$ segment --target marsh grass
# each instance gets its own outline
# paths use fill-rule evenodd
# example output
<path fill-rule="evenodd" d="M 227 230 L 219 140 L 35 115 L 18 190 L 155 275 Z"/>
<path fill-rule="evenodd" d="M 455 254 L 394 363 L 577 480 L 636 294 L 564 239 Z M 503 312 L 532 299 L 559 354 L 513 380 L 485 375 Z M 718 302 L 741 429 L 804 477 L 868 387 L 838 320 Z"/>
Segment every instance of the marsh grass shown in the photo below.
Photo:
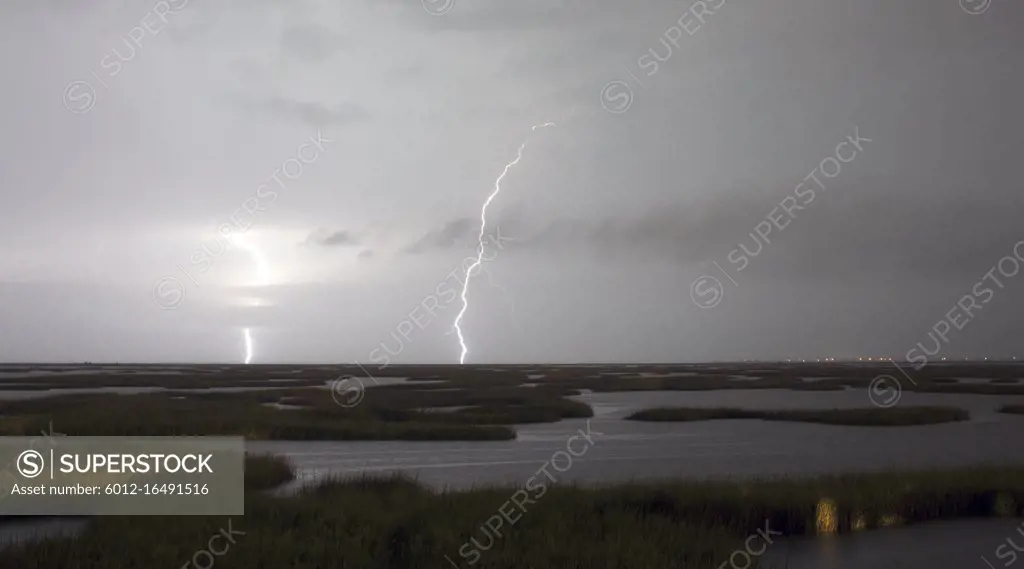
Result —
<path fill-rule="evenodd" d="M 244 465 L 244 483 L 246 490 L 258 491 L 272 489 L 293 480 L 295 475 L 291 464 L 285 459 L 276 455 L 246 455 Z"/>
<path fill-rule="evenodd" d="M 686 569 L 719 567 L 750 535 L 766 526 L 787 536 L 814 535 L 821 526 L 822 503 L 833 504 L 827 525 L 840 533 L 885 526 L 951 518 L 1024 515 L 1024 467 L 860 474 L 780 480 L 701 482 L 674 481 L 605 485 L 597 487 L 553 486 L 533 504 L 526 503 L 513 526 L 506 524 L 473 568 L 504 569 L 622 568 L 627 569 Z M 510 499 L 514 488 L 490 487 L 467 491 L 437 493 L 405 478 L 399 476 L 324 482 L 295 496 L 281 498 L 248 492 L 245 517 L 232 519 L 234 529 L 245 532 L 215 563 L 218 569 L 336 569 L 451 568 L 446 556 L 462 568 L 470 565 L 458 552 L 471 539 L 488 546 L 480 526 Z M 145 569 L 182 566 L 229 522 L 226 517 L 106 517 L 94 519 L 80 536 L 23 544 L 0 552 L 0 566 L 24 569 Z"/>
<path fill-rule="evenodd" d="M 970 417 L 968 412 L 962 409 L 943 407 L 904 407 L 818 410 L 756 410 L 733 408 L 677 408 L 657 408 L 638 411 L 626 417 L 627 420 L 661 422 L 676 422 L 699 421 L 722 419 L 756 419 L 770 421 L 784 421 L 855 426 L 901 426 L 934 424 L 968 420 Z"/>
<path fill-rule="evenodd" d="M 527 382 L 563 394 L 572 389 L 592 389 L 604 391 L 741 389 L 831 390 L 866 387 L 874 377 L 893 373 L 890 362 L 854 363 L 800 363 L 759 363 L 614 365 L 584 366 L 530 365 L 390 365 L 382 369 L 371 369 L 374 375 L 409 379 L 408 383 L 385 386 L 398 389 L 413 387 L 418 391 L 475 388 L 479 386 L 517 388 Z M 42 370 L 37 364 L 5 365 L 0 374 L 0 389 L 29 390 L 37 389 L 142 386 L 172 389 L 196 389 L 226 387 L 319 387 L 346 375 L 364 377 L 367 372 L 357 365 L 191 365 L 173 366 L 177 374 L 167 375 L 168 366 L 154 365 L 121 369 L 96 366 L 69 366 L 62 369 L 73 374 L 48 375 L 20 378 L 16 375 Z M 908 390 L 963 393 L 1024 394 L 1024 385 L 1010 385 L 1022 377 L 1019 363 L 984 363 L 960 362 L 927 366 L 915 372 L 916 385 L 903 386 Z M 990 383 L 959 384 L 955 379 L 965 377 L 988 378 Z M 732 376 L 754 376 L 756 380 L 735 380 Z M 534 374 L 545 376 L 538 380 L 527 379 Z M 803 378 L 818 378 L 813 383 Z"/>
<path fill-rule="evenodd" d="M 0 388 L 23 389 L 17 384 L 32 383 L 34 387 L 148 386 L 168 388 L 165 392 L 141 395 L 86 394 L 54 396 L 28 400 L 0 401 L 0 435 L 33 436 L 58 417 L 62 432 L 72 435 L 117 436 L 234 435 L 251 439 L 440 441 L 445 440 L 510 440 L 517 436 L 511 426 L 593 416 L 587 404 L 567 398 L 585 389 L 597 392 L 784 389 L 810 391 L 865 389 L 877 373 L 890 373 L 890 367 L 831 364 L 776 364 L 760 364 L 608 366 L 390 366 L 388 375 L 410 380 L 403 383 L 377 385 L 366 377 L 364 399 L 349 409 L 335 403 L 326 384 L 350 371 L 357 378 L 361 372 L 356 366 L 181 366 L 181 375 L 160 375 L 158 365 L 133 375 L 94 367 L 74 370 L 75 376 L 40 376 L 31 380 L 0 374 Z M 905 390 L 942 393 L 1024 394 L 1024 385 L 994 385 L 1020 376 L 1020 366 L 998 364 L 981 366 L 930 366 L 917 373 L 917 385 L 904 385 Z M 753 418 L 848 424 L 902 425 L 963 420 L 959 411 L 942 410 L 920 411 L 900 408 L 868 412 L 785 412 L 784 417 L 763 412 L 754 418 L 732 410 L 722 416 L 670 419 Z M 271 389 L 230 393 L 187 389 L 256 386 Z M 991 384 L 954 384 L 950 377 L 989 376 Z M 36 371 L 33 366 L 5 367 L 4 371 Z M 758 376 L 752 380 L 736 380 L 733 375 Z M 297 408 L 281 409 L 269 405 L 285 405 Z M 545 378 L 528 379 L 536 373 Z"/>
<path fill-rule="evenodd" d="M 336 403 L 327 389 L 285 388 L 268 391 L 199 394 L 178 392 L 138 395 L 86 394 L 0 402 L 0 436 L 32 436 L 58 416 L 62 433 L 80 436 L 139 436 L 234 435 L 253 440 L 510 440 L 516 437 L 509 425 L 558 421 L 564 418 L 585 418 L 594 415 L 589 406 L 544 390 L 517 390 L 501 387 L 479 386 L 472 390 L 444 392 L 368 388 L 357 406 L 346 408 Z M 466 406 L 467 408 L 448 413 L 423 412 L 422 408 Z M 280 409 L 268 406 L 273 403 L 297 406 L 297 409 Z"/>
<path fill-rule="evenodd" d="M 777 363 L 695 364 L 653 364 L 631 367 L 612 364 L 599 366 L 517 365 L 394 365 L 370 371 L 377 375 L 408 378 L 406 383 L 375 387 L 374 390 L 425 393 L 431 391 L 494 389 L 501 388 L 522 393 L 531 390 L 557 396 L 573 395 L 582 389 L 606 392 L 664 390 L 689 391 L 745 389 L 786 389 L 802 391 L 831 391 L 866 388 L 875 377 L 892 373 L 891 363 Z M 33 390 L 98 387 L 159 387 L 170 389 L 285 387 L 289 388 L 320 387 L 344 375 L 363 376 L 367 373 L 357 366 L 232 365 L 175 366 L 179 374 L 168 375 L 164 366 L 134 366 L 130 373 L 97 366 L 70 366 L 65 369 L 73 374 L 39 375 L 29 379 L 0 373 L 0 390 Z M 1024 395 L 1024 385 L 1016 382 L 1021 376 L 1020 364 L 1006 363 L 952 363 L 940 366 L 927 366 L 915 373 L 916 384 L 903 386 L 905 390 L 938 393 L 967 393 L 1001 395 Z M 2 371 L 11 374 L 41 371 L 37 365 L 4 366 Z M 958 383 L 957 377 L 986 377 L 990 383 Z M 757 380 L 735 380 L 733 375 L 753 375 Z M 531 388 L 520 387 L 527 382 L 539 385 Z M 543 375 L 543 379 L 528 379 L 533 374 Z M 808 377 L 819 378 L 815 381 L 804 381 Z M 366 377 L 365 382 L 369 387 L 373 382 Z"/>
<path fill-rule="evenodd" d="M 1020 404 L 1018 405 L 1006 405 L 999 408 L 998 411 L 1002 413 L 1011 414 L 1015 414 L 1024 415 L 1024 404 Z"/>

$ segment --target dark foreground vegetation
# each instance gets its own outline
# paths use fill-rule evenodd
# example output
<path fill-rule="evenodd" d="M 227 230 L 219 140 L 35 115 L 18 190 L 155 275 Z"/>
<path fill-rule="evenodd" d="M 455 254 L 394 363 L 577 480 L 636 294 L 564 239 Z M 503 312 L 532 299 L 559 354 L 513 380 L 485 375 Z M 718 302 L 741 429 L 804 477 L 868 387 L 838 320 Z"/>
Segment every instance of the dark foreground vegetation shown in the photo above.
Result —
<path fill-rule="evenodd" d="M 722 419 L 757 419 L 769 421 L 784 421 L 856 426 L 902 426 L 934 424 L 969 420 L 970 416 L 968 412 L 962 409 L 946 407 L 894 407 L 888 408 L 839 409 L 823 410 L 756 410 L 733 408 L 658 408 L 643 410 L 627 416 L 626 420 L 661 422 L 676 422 L 699 421 Z"/>
<path fill-rule="evenodd" d="M 1010 467 L 830 476 L 803 479 L 755 481 L 634 483 L 598 487 L 554 486 L 531 490 L 519 508 L 513 501 L 516 488 L 486 488 L 469 491 L 437 493 L 404 478 L 329 481 L 291 497 L 274 497 L 255 490 L 270 481 L 248 483 L 245 517 L 106 517 L 93 519 L 81 535 L 19 545 L 0 551 L 0 567 L 27 569 L 148 569 L 160 567 L 214 566 L 218 569 L 370 569 L 471 567 L 514 569 L 551 569 L 603 567 L 629 569 L 680 569 L 720 567 L 752 535 L 769 530 L 769 554 L 787 537 L 862 530 L 948 518 L 1024 515 L 1024 467 Z M 480 528 L 501 510 L 508 515 L 496 536 Z M 261 472 L 272 470 L 273 459 L 264 459 Z M 210 548 L 211 536 L 230 534 L 230 539 L 217 539 Z M 220 552 L 215 558 L 200 552 L 211 549 Z"/>
<path fill-rule="evenodd" d="M 247 490 L 257 491 L 273 489 L 293 480 L 295 473 L 287 461 L 275 455 L 247 455 L 245 459 L 244 483 Z"/>
<path fill-rule="evenodd" d="M 1024 405 L 1008 405 L 998 408 L 999 412 L 1010 414 L 1015 414 L 1024 415 Z"/>

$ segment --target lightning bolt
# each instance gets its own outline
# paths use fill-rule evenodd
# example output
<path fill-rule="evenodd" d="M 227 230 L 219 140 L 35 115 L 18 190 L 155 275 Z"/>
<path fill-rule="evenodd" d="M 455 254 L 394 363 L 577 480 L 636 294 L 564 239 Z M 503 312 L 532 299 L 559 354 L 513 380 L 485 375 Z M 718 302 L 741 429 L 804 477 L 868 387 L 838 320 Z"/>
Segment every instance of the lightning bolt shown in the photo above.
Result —
<path fill-rule="evenodd" d="M 501 183 L 512 167 L 519 163 L 522 157 L 528 141 L 524 141 L 519 147 L 515 159 L 506 164 L 502 172 L 495 181 L 494 189 L 485 201 L 481 209 L 481 224 L 478 238 L 477 255 L 475 261 L 469 268 L 461 292 L 462 307 L 455 320 L 453 326 L 456 332 L 461 348 L 460 365 L 465 363 L 468 350 L 460 324 L 468 308 L 468 291 L 471 278 L 481 265 L 485 248 L 485 236 L 487 220 L 487 210 L 501 190 Z M 531 133 L 542 128 L 557 126 L 553 121 L 532 126 Z"/>
<path fill-rule="evenodd" d="M 229 241 L 239 248 L 248 252 L 256 265 L 258 279 L 254 286 L 268 286 L 270 283 L 270 272 L 269 267 L 264 256 L 259 248 L 243 239 L 240 234 L 235 234 L 228 237 Z M 243 329 L 243 335 L 245 347 L 245 364 L 250 364 L 254 355 L 254 343 L 250 328 L 247 327 Z"/>
<path fill-rule="evenodd" d="M 245 343 L 246 354 L 244 363 L 248 365 L 252 362 L 254 349 L 253 348 L 253 342 L 250 328 L 244 328 L 243 332 Z"/>

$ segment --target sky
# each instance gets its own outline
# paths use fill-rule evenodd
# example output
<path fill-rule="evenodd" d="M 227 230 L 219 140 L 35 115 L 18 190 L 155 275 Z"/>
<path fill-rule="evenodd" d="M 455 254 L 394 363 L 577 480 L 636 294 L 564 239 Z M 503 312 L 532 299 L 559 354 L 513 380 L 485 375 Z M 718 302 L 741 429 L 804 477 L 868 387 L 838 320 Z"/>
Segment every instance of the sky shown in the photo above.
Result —
<path fill-rule="evenodd" d="M 915 347 L 953 357 L 1024 356 L 1024 240 L 1021 150 L 1024 146 L 1024 5 L 1010 0 L 773 0 L 516 0 L 163 0 L 16 0 L 0 5 L 0 69 L 4 78 L 0 136 L 0 362 L 241 362 L 249 330 L 253 363 L 458 363 L 463 353 L 455 323 L 465 281 L 468 304 L 460 322 L 468 363 L 666 362 L 876 356 L 908 358 Z M 475 270 L 483 205 L 509 165 L 488 208 L 482 261 Z"/>

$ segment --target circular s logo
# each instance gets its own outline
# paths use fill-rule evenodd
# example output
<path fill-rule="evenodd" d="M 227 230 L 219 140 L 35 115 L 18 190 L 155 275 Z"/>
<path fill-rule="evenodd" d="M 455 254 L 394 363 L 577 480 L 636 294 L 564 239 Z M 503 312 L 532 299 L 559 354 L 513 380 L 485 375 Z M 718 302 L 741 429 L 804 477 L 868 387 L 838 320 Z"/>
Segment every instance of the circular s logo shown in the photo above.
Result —
<path fill-rule="evenodd" d="M 92 85 L 84 81 L 74 81 L 67 86 L 63 95 L 63 101 L 66 108 L 73 113 L 78 114 L 84 114 L 90 112 L 95 105 L 97 98 L 96 92 Z"/>
<path fill-rule="evenodd" d="M 34 450 L 28 450 L 21 453 L 18 457 L 16 463 L 17 470 L 23 477 L 31 479 L 37 477 L 43 472 L 45 465 L 45 461 L 42 455 L 38 452 Z"/>
<path fill-rule="evenodd" d="M 634 96 L 633 91 L 626 82 L 619 80 L 608 82 L 601 90 L 600 96 L 602 107 L 608 112 L 614 114 L 620 114 L 628 111 L 632 104 Z"/>
<path fill-rule="evenodd" d="M 424 10 L 429 14 L 433 16 L 441 16 L 447 14 L 454 6 L 456 0 L 421 0 Z"/>
<path fill-rule="evenodd" d="M 359 405 L 365 395 L 365 387 L 363 382 L 360 378 L 352 376 L 342 376 L 332 382 L 331 389 L 332 397 L 337 404 L 344 408 L 353 408 Z"/>
<path fill-rule="evenodd" d="M 161 308 L 165 310 L 171 310 L 180 306 L 185 299 L 186 295 L 185 285 L 178 279 L 169 276 L 159 279 L 155 284 L 153 290 L 153 298 L 156 304 Z"/>
<path fill-rule="evenodd" d="M 713 308 L 720 303 L 724 295 L 724 288 L 722 284 L 719 280 L 712 276 L 704 275 L 696 279 L 691 286 L 691 299 L 698 307 L 706 309 Z"/>
<path fill-rule="evenodd" d="M 979 15 L 985 13 L 989 8 L 991 6 L 992 0 L 960 0 L 960 7 L 967 13 L 973 15 Z"/>
<path fill-rule="evenodd" d="M 886 375 L 880 375 L 871 382 L 868 388 L 870 401 L 879 408 L 890 408 L 896 405 L 900 400 L 902 393 L 902 388 L 900 382 L 892 376 Z"/>

